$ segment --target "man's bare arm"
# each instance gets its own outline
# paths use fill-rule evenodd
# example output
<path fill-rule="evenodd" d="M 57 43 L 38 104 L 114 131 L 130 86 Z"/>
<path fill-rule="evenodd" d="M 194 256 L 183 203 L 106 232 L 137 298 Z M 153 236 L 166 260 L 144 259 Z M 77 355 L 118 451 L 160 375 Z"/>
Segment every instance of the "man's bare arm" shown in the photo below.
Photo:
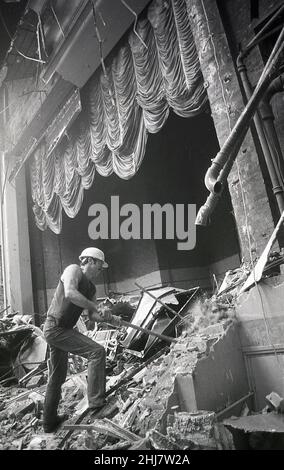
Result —
<path fill-rule="evenodd" d="M 98 312 L 97 307 L 97 303 L 92 300 L 89 300 L 83 295 L 78 291 L 78 286 L 82 276 L 82 273 L 80 269 L 77 265 L 70 265 L 65 269 L 63 277 L 63 281 L 65 297 L 69 299 L 72 303 L 84 309 L 88 309 L 92 314 L 93 318 L 92 319 L 96 321 L 103 321 Z"/>
<path fill-rule="evenodd" d="M 88 310 L 89 319 L 91 323 L 96 322 L 100 322 L 104 321 L 104 319 L 102 313 L 99 311 L 97 301 L 96 294 L 95 294 L 92 299 L 92 303 L 94 304 L 95 308 L 91 309 Z"/>

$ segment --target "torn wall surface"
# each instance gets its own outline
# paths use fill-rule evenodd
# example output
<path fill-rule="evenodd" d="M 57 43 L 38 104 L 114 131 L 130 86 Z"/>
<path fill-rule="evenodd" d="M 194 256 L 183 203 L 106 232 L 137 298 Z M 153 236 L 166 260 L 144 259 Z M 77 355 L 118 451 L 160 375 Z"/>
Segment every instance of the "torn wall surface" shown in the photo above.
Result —
<path fill-rule="evenodd" d="M 284 346 L 283 342 L 284 324 L 283 301 L 284 303 L 283 275 L 278 275 L 267 279 L 263 279 L 257 286 L 252 287 L 249 292 L 245 292 L 240 296 L 236 305 L 236 316 L 239 323 L 240 338 L 245 360 L 248 377 L 251 388 L 255 390 L 255 410 L 261 410 L 265 405 L 265 401 L 264 397 L 273 390 L 283 397 L 284 393 Z"/>

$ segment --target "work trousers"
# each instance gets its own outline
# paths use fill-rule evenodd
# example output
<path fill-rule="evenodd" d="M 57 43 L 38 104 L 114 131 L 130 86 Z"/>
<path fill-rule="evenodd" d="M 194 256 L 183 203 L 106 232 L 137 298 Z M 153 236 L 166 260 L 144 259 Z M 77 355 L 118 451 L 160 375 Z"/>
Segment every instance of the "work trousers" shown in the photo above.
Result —
<path fill-rule="evenodd" d="M 88 359 L 88 400 L 90 408 L 101 407 L 105 402 L 106 378 L 106 358 L 105 349 L 100 345 L 86 336 L 73 329 L 68 329 L 57 326 L 55 319 L 49 318 L 45 322 L 44 331 L 45 338 L 50 348 L 50 370 L 44 405 L 43 418 L 45 424 L 53 423 L 57 415 L 57 410 L 61 396 L 61 388 L 66 379 L 68 362 L 68 352 Z"/>

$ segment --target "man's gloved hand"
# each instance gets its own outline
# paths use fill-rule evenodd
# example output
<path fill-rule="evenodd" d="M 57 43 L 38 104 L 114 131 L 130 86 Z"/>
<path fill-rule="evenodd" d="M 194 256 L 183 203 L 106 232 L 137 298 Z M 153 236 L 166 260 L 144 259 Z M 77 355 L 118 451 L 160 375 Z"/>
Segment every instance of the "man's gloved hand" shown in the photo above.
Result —
<path fill-rule="evenodd" d="M 113 314 L 110 322 L 113 326 L 117 327 L 121 327 L 122 325 L 122 321 L 121 317 L 114 315 Z"/>
<path fill-rule="evenodd" d="M 99 314 L 101 318 L 102 321 L 110 324 L 116 327 L 120 327 L 121 326 L 121 322 L 122 320 L 120 316 L 117 316 L 112 314 L 112 310 L 109 307 L 105 306 L 101 306 L 99 310 Z"/>
<path fill-rule="evenodd" d="M 112 316 L 113 316 L 110 309 L 107 307 L 102 307 L 104 308 L 100 308 L 99 313 L 100 316 L 102 321 L 104 322 L 111 323 Z"/>

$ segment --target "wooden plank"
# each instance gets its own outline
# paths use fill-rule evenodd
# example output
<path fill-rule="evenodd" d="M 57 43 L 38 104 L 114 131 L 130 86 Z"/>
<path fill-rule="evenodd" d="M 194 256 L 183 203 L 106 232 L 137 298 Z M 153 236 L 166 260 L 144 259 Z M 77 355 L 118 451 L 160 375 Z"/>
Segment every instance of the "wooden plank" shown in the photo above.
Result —
<path fill-rule="evenodd" d="M 109 435 L 120 439 L 134 442 L 140 439 L 138 436 L 131 432 L 122 428 L 106 418 L 102 420 L 97 420 L 91 424 L 65 424 L 64 429 L 75 431 L 75 430 L 79 430 L 94 431 L 100 433 Z"/>
<path fill-rule="evenodd" d="M 128 430 L 124 428 L 123 428 L 116 423 L 113 422 L 107 418 L 104 418 L 104 422 L 108 424 L 114 428 L 118 433 L 120 433 L 125 436 L 126 440 L 134 440 L 132 441 L 140 440 L 140 437 Z"/>

